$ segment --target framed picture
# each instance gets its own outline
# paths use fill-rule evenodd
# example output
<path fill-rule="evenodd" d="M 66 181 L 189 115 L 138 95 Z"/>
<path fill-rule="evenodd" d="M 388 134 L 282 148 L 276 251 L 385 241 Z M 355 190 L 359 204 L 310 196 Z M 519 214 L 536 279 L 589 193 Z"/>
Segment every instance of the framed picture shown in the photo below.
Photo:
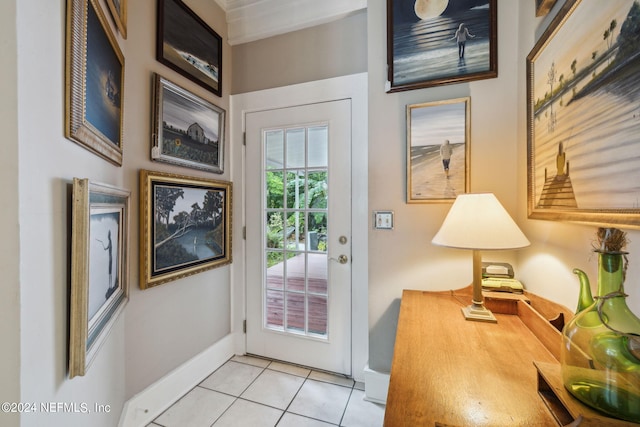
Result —
<path fill-rule="evenodd" d="M 71 273 L 69 355 L 69 378 L 84 375 L 128 300 L 129 197 L 130 191 L 92 182 L 87 179 L 74 178 L 72 193 Z"/>
<path fill-rule="evenodd" d="M 547 14 L 554 5 L 556 2 L 556 0 L 535 0 L 536 2 L 536 16 L 543 16 Z"/>
<path fill-rule="evenodd" d="M 497 0 L 480 0 L 455 2 L 423 0 L 410 1 L 402 0 L 387 0 L 387 32 L 388 92 L 393 92 L 482 79 L 497 77 Z"/>
<path fill-rule="evenodd" d="M 140 253 L 140 288 L 145 289 L 207 270 L 231 263 L 231 222 L 232 184 L 228 182 L 141 170 L 140 175 L 141 212 Z"/>
<path fill-rule="evenodd" d="M 103 13 L 96 0 L 68 0 L 67 5 L 66 80 L 66 95 L 65 136 L 120 167 L 122 163 L 123 143 L 123 118 L 124 58 L 110 30 Z"/>
<path fill-rule="evenodd" d="M 127 35 L 126 29 L 127 17 L 127 0 L 105 0 L 111 14 L 114 20 L 116 26 L 124 39 L 126 39 Z"/>
<path fill-rule="evenodd" d="M 224 145 L 225 111 L 213 104 L 193 94 L 160 76 L 155 73 L 154 78 L 154 134 L 152 150 L 152 159 L 197 169 L 201 169 L 217 173 L 223 173 L 223 151 Z"/>
<path fill-rule="evenodd" d="M 640 81 L 637 77 L 640 66 L 640 45 L 637 41 L 640 4 L 634 0 L 610 2 L 590 0 L 566 2 L 527 57 L 528 173 L 528 213 L 530 218 L 634 226 L 640 226 L 640 190 L 637 185 L 640 180 L 640 111 L 637 100 L 640 95 Z"/>
<path fill-rule="evenodd" d="M 407 106 L 407 203 L 452 202 L 458 195 L 469 192 L 470 126 L 470 97 L 417 104 Z"/>
<path fill-rule="evenodd" d="M 213 30 L 185 4 L 180 0 L 158 0 L 157 19 L 157 31 L 156 54 L 157 60 L 217 95 L 222 96 L 222 38 Z"/>

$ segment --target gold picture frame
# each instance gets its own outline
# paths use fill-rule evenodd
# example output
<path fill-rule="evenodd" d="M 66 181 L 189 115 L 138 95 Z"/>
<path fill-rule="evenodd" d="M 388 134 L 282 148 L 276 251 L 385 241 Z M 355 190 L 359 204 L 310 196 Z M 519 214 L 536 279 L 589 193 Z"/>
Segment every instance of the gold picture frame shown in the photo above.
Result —
<path fill-rule="evenodd" d="M 144 170 L 140 170 L 140 288 L 145 289 L 228 264 L 232 262 L 231 239 L 232 182 L 223 181 Z"/>
<path fill-rule="evenodd" d="M 406 108 L 407 124 L 407 176 L 406 181 L 407 203 L 452 203 L 458 195 L 469 192 L 470 186 L 470 97 L 454 99 L 408 105 Z"/>
<path fill-rule="evenodd" d="M 640 5 L 635 0 L 625 0 L 613 3 L 594 0 L 566 0 L 527 57 L 527 135 L 528 217 L 534 219 L 632 227 L 640 228 L 639 190 L 636 184 L 640 178 L 640 159 L 637 154 L 640 130 L 637 104 L 634 100 L 640 92 L 640 88 L 635 71 L 640 63 L 640 50 L 634 40 L 637 33 L 634 24 L 640 15 Z"/>
<path fill-rule="evenodd" d="M 128 38 L 127 37 L 127 0 L 105 0 L 109 10 L 114 20 L 116 26 L 124 39 Z"/>
<path fill-rule="evenodd" d="M 124 57 L 112 33 L 101 8 L 96 0 L 68 0 L 67 5 L 66 58 L 66 87 L 65 136 L 82 146 L 118 166 L 122 166 L 123 143 Z"/>
<path fill-rule="evenodd" d="M 72 216 L 71 251 L 70 325 L 69 340 L 69 377 L 84 376 L 119 315 L 123 310 L 129 299 L 128 261 L 129 235 L 129 191 L 79 178 L 73 178 L 71 212 Z"/>

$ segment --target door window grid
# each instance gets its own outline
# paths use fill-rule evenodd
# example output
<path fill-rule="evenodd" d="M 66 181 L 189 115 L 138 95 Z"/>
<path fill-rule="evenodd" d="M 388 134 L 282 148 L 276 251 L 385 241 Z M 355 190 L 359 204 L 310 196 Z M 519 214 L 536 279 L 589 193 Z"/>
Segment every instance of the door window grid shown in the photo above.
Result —
<path fill-rule="evenodd" d="M 327 303 L 328 299 L 327 284 L 327 219 L 328 129 L 326 125 L 301 128 L 279 129 L 265 131 L 263 140 L 265 145 L 264 181 L 266 185 L 265 212 L 266 270 L 264 284 L 264 325 L 270 329 L 316 337 L 327 338 Z"/>

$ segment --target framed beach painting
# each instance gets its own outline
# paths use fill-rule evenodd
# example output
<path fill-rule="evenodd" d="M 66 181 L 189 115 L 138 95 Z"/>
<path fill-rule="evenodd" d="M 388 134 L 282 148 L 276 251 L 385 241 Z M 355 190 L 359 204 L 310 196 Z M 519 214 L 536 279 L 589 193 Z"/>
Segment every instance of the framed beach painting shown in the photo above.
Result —
<path fill-rule="evenodd" d="M 66 97 L 65 136 L 98 155 L 119 166 L 122 164 L 123 146 L 123 116 L 124 58 L 106 20 L 97 0 L 68 0 L 67 6 L 66 75 Z"/>
<path fill-rule="evenodd" d="M 407 105 L 407 203 L 415 203 L 453 202 L 458 195 L 469 192 L 470 130 L 470 97 L 417 104 Z"/>
<path fill-rule="evenodd" d="M 83 376 L 86 372 L 113 325 L 128 301 L 129 197 L 130 191 L 74 177 L 72 191 L 71 281 L 70 305 L 69 362 L 69 377 Z"/>
<path fill-rule="evenodd" d="M 606 2 L 595 0 L 568 0 L 527 57 L 528 173 L 528 213 L 530 218 L 640 227 L 640 154 L 640 81 L 637 77 L 640 70 L 640 3 L 633 0 Z"/>
<path fill-rule="evenodd" d="M 218 96 L 222 96 L 222 38 L 211 28 L 181 0 L 157 0 L 157 23 L 156 56 L 157 60 L 172 69 L 212 92 Z"/>
<path fill-rule="evenodd" d="M 154 78 L 154 130 L 151 153 L 152 159 L 197 169 L 201 169 L 216 173 L 223 173 L 223 151 L 224 145 L 225 111 L 217 106 L 193 94 L 160 76 L 155 73 Z"/>
<path fill-rule="evenodd" d="M 465 1 L 443 0 L 387 0 L 387 48 L 388 78 L 387 91 L 392 92 L 415 89 L 447 84 L 497 77 L 497 0 L 471 0 Z"/>
<path fill-rule="evenodd" d="M 145 289 L 231 263 L 231 220 L 232 186 L 230 182 L 213 180 L 166 173 L 140 170 L 140 288 Z"/>

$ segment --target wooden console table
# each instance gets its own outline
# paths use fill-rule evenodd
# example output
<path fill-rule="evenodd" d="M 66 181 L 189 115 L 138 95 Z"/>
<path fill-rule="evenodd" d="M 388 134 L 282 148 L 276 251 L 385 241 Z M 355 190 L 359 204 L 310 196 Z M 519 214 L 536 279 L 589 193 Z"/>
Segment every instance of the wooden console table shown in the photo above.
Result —
<path fill-rule="evenodd" d="M 468 321 L 463 318 L 460 308 L 469 304 L 470 294 L 464 290 L 452 292 L 429 292 L 405 290 L 402 297 L 384 421 L 384 427 L 403 427 L 439 426 L 454 427 L 483 426 L 559 426 L 578 418 L 584 407 L 576 400 L 581 409 L 563 418 L 553 413 L 545 394 L 549 394 L 551 388 L 544 383 L 539 393 L 539 365 L 559 368 L 560 332 L 531 306 L 529 296 L 540 301 L 535 295 L 485 294 L 485 304 L 496 316 L 498 323 Z M 613 423 L 601 425 L 622 425 L 618 421 L 605 418 Z M 543 305 L 541 312 L 549 308 Z M 564 313 L 571 315 L 565 307 Z M 596 425 L 587 423 L 578 425 Z"/>

